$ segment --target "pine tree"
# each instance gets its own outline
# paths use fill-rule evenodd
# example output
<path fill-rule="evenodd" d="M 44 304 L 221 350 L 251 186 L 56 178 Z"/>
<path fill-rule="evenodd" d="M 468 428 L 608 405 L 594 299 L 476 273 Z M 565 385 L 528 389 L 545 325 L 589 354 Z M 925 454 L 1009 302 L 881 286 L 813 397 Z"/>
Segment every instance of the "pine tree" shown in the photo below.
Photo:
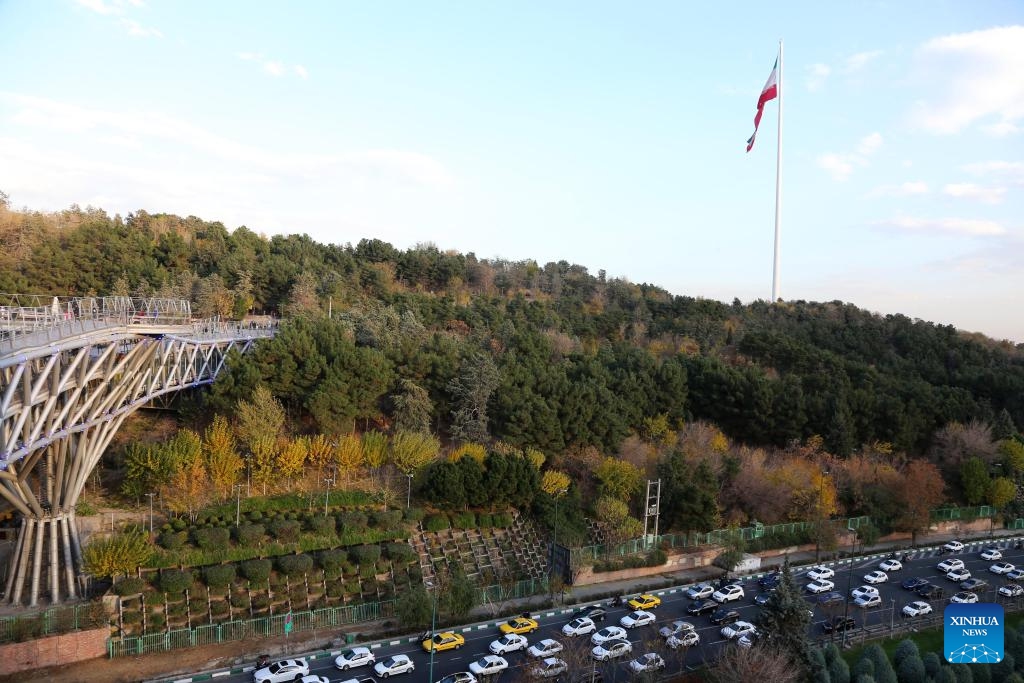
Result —
<path fill-rule="evenodd" d="M 807 605 L 793 579 L 788 559 L 783 564 L 780 583 L 758 615 L 757 623 L 767 639 L 776 647 L 788 654 L 795 664 L 808 672 L 810 665 L 810 649 L 808 639 L 808 633 L 811 616 L 808 612 Z"/>

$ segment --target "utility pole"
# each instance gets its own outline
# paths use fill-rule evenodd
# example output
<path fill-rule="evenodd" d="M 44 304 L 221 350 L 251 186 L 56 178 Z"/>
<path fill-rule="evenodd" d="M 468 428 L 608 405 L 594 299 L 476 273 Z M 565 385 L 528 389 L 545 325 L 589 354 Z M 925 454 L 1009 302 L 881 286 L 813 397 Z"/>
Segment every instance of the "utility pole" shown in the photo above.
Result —
<path fill-rule="evenodd" d="M 325 518 L 329 513 L 329 499 L 330 489 L 333 484 L 335 480 L 334 476 L 324 479 L 324 481 L 327 485 L 327 490 L 325 496 Z"/>
<path fill-rule="evenodd" d="M 238 484 L 234 484 L 234 490 L 236 494 L 236 529 L 240 523 L 240 490 L 246 485 Z"/>
<path fill-rule="evenodd" d="M 150 509 L 149 514 L 149 532 L 151 538 L 154 532 L 154 505 L 153 507 L 155 492 L 151 492 L 146 494 L 149 498 L 149 505 Z"/>

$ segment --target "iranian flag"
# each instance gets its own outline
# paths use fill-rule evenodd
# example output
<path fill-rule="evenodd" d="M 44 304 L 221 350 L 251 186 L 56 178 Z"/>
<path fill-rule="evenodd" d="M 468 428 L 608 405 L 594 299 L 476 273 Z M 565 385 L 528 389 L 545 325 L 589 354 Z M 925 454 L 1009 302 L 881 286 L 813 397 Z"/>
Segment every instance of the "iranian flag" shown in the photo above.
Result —
<path fill-rule="evenodd" d="M 746 151 L 749 152 L 752 148 L 754 144 L 758 127 L 762 116 L 765 103 L 778 97 L 777 75 L 778 69 L 778 59 L 777 59 L 772 71 L 758 99 L 757 107 L 757 111 L 754 118 L 755 129 L 753 135 L 748 139 Z"/>

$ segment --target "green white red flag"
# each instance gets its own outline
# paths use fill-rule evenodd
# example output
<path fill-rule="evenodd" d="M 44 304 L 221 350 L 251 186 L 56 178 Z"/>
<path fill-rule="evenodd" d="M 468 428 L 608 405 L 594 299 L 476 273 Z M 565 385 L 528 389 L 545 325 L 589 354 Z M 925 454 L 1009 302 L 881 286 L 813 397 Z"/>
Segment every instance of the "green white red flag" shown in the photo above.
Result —
<path fill-rule="evenodd" d="M 753 147 L 765 103 L 778 97 L 777 73 L 778 69 L 778 58 L 770 75 L 759 97 L 757 105 L 757 110 L 754 119 L 755 129 L 753 135 L 748 139 L 746 151 L 749 152 Z"/>

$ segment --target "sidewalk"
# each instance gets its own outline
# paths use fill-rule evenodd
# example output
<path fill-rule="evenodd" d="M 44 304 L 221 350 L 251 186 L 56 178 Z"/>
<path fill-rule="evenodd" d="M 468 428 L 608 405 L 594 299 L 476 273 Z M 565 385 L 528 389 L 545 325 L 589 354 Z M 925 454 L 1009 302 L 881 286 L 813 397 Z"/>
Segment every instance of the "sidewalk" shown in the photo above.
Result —
<path fill-rule="evenodd" d="M 341 649 L 343 631 L 297 632 L 290 637 L 240 641 L 126 658 L 92 660 L 68 666 L 36 670 L 20 675 L 17 680 L 44 683 L 56 680 L 80 683 L 123 683 L 164 678 L 221 668 L 252 666 L 257 653 L 267 653 L 272 657 L 293 656 Z M 614 596 L 667 588 L 718 578 L 725 573 L 720 567 L 708 567 L 670 572 L 642 578 L 595 584 L 566 591 L 564 600 L 556 601 L 554 608 L 603 600 Z M 362 643 L 394 635 L 394 628 L 388 620 L 355 624 L 344 630 L 357 635 Z M 504 602 L 502 613 L 518 613 L 552 608 L 552 603 L 547 595 Z M 757 573 L 762 573 L 780 567 L 787 557 L 793 566 L 814 563 L 815 551 L 804 551 L 765 559 Z M 918 547 L 935 547 L 955 538 L 978 541 L 989 537 L 988 532 L 968 537 L 951 534 L 934 534 L 918 538 Z M 883 543 L 857 549 L 856 557 L 908 549 L 909 541 Z M 479 606 L 459 622 L 468 623 L 497 618 L 493 607 Z M 850 554 L 841 550 L 820 553 L 820 562 L 842 561 Z M 1024 530 L 995 530 L 993 539 L 1024 535 Z"/>

